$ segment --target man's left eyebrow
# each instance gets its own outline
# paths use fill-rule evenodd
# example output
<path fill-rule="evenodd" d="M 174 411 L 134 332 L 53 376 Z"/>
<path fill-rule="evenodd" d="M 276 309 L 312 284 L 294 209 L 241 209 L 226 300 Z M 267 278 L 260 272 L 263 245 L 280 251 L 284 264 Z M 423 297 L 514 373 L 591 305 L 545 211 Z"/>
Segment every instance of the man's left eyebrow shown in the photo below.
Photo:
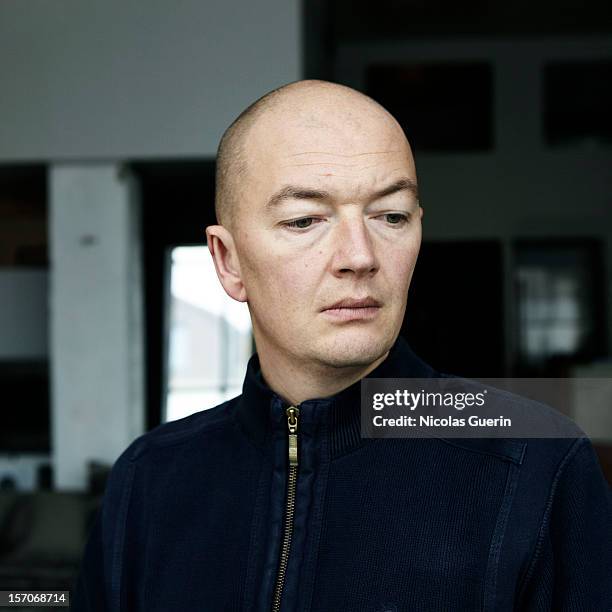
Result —
<path fill-rule="evenodd" d="M 419 196 L 417 183 L 413 180 L 409 178 L 402 178 L 387 187 L 376 193 L 373 197 L 374 200 L 405 190 L 410 191 L 418 203 Z"/>

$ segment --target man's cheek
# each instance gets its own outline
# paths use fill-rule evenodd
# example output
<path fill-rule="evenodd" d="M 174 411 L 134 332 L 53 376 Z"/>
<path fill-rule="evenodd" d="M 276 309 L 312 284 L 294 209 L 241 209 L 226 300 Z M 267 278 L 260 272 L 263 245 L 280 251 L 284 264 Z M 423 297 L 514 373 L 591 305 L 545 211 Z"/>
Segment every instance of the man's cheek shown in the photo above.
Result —
<path fill-rule="evenodd" d="M 418 251 L 415 249 L 401 249 L 403 250 L 391 251 L 385 257 L 385 264 L 397 273 L 403 272 L 408 273 L 414 268 L 416 262 Z"/>

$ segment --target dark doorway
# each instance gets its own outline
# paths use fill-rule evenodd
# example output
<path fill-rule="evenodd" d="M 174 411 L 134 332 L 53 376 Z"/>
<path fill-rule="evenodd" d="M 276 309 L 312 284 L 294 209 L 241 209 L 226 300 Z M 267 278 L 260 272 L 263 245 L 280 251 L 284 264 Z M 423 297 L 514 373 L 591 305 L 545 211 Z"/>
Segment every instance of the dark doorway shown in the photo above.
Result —
<path fill-rule="evenodd" d="M 423 243 L 409 292 L 406 314 L 402 331 L 417 354 L 440 371 L 468 377 L 500 377 L 505 375 L 504 350 L 503 266 L 501 244 L 497 241 L 458 241 L 454 242 L 427 242 Z"/>

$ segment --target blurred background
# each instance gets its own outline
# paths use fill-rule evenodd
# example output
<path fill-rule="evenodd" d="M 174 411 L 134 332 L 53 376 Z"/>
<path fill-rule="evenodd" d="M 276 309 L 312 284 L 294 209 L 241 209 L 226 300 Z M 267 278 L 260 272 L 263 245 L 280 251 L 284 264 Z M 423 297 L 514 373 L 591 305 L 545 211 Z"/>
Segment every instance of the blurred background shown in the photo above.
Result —
<path fill-rule="evenodd" d="M 0 11 L 0 588 L 69 588 L 111 464 L 135 437 L 159 424 L 213 406 L 240 393 L 247 361 L 254 349 L 246 305 L 233 302 L 220 288 L 205 241 L 204 227 L 214 223 L 214 156 L 221 133 L 244 107 L 269 90 L 299 78 L 324 78 L 349 85 L 382 102 L 402 123 L 415 152 L 424 216 L 424 241 L 410 291 L 403 333 L 419 355 L 440 370 L 470 377 L 612 377 L 612 6 L 608 0 L 517 2 L 430 0 L 262 0 L 168 1 L 3 0 Z M 577 406 L 573 416 L 592 438 L 607 477 L 612 483 L 612 398 L 607 397 L 598 413 Z"/>

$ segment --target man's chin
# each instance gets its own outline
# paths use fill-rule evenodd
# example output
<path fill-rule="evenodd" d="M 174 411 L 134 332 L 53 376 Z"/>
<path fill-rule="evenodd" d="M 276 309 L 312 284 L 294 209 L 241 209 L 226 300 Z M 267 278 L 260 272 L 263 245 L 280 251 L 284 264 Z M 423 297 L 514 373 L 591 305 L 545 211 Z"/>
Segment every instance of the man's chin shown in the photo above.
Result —
<path fill-rule="evenodd" d="M 392 343 L 393 336 L 385 333 L 368 333 L 363 330 L 358 330 L 354 332 L 335 333 L 333 338 L 328 338 L 326 342 L 319 346 L 320 357 L 322 361 L 333 367 L 343 368 L 350 367 L 365 367 L 370 365 L 385 354 L 389 350 Z"/>

